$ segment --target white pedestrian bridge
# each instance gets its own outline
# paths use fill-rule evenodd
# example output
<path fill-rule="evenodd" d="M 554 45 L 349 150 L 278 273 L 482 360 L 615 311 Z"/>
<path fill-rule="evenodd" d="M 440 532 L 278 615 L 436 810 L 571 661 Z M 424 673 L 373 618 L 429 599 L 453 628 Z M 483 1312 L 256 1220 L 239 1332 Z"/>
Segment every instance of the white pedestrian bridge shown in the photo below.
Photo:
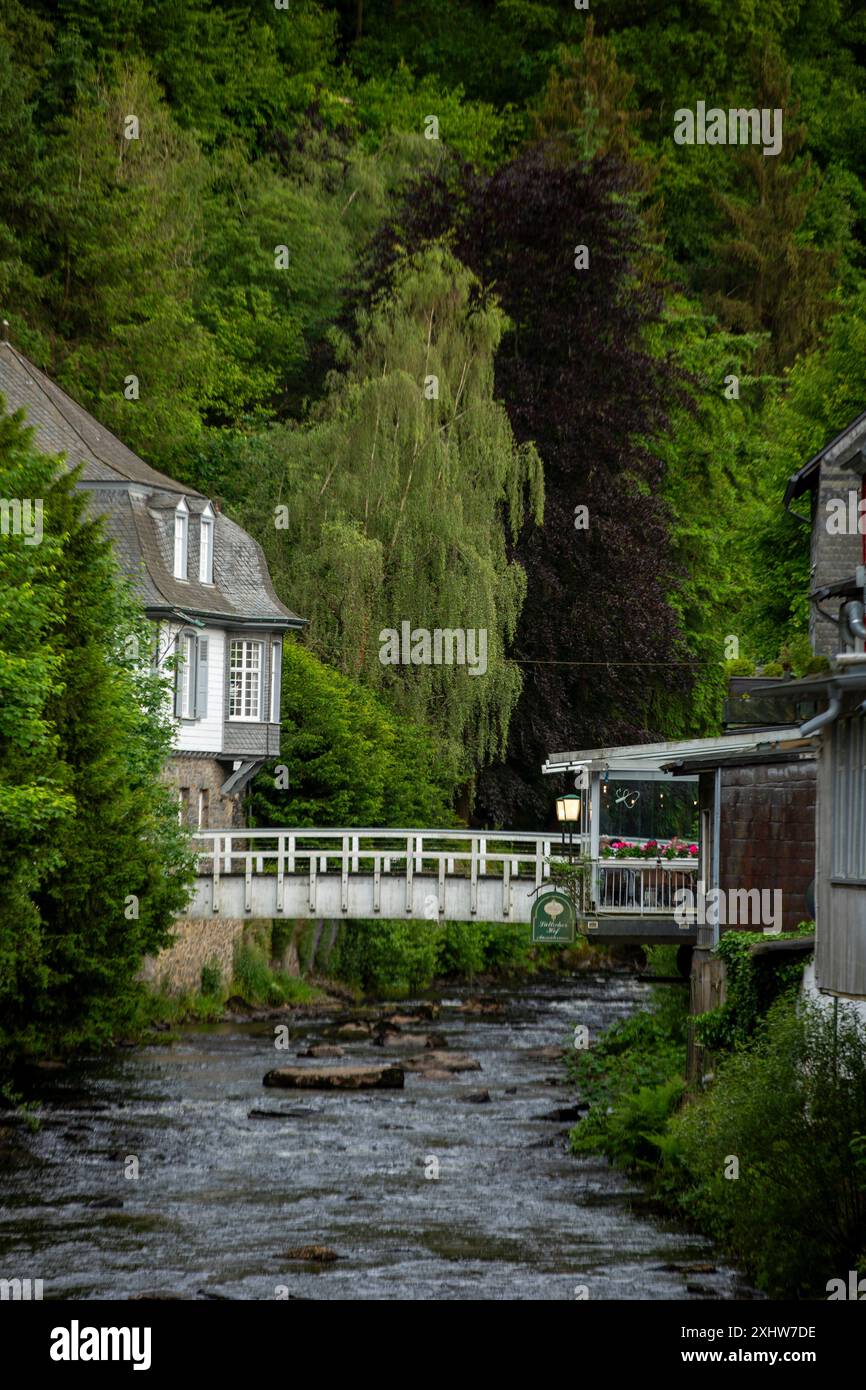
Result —
<path fill-rule="evenodd" d="M 205 830 L 193 834 L 198 870 L 185 916 L 193 918 L 339 919 L 530 923 L 533 901 L 557 878 L 557 865 L 580 854 L 586 867 L 580 893 L 579 930 L 593 939 L 683 944 L 695 941 L 695 927 L 674 919 L 677 889 L 694 888 L 698 866 L 693 859 L 590 859 L 588 837 L 575 836 L 567 855 L 558 836 L 550 832 L 497 832 L 442 829 L 282 828 Z"/>

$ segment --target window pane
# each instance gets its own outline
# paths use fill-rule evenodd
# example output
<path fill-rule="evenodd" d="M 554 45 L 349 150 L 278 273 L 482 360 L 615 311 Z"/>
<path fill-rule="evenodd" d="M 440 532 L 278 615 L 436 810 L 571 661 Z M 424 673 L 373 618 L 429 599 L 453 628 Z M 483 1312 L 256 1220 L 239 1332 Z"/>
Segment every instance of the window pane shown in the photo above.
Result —
<path fill-rule="evenodd" d="M 180 658 L 182 662 L 181 679 L 181 694 L 180 709 L 182 717 L 189 717 L 191 712 L 192 660 L 192 638 L 186 635 L 181 642 Z"/>
<path fill-rule="evenodd" d="M 229 717 L 256 720 L 260 718 L 261 693 L 261 658 L 262 644 L 258 642 L 233 640 L 230 647 Z"/>

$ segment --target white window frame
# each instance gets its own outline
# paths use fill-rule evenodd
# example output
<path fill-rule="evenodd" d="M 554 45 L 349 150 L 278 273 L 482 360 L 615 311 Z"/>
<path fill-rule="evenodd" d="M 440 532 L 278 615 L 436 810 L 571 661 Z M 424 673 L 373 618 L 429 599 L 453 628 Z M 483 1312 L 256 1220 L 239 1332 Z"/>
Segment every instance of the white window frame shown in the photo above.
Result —
<path fill-rule="evenodd" d="M 262 722 L 263 673 L 264 661 L 264 642 L 258 639 L 230 638 L 228 656 L 228 704 L 227 717 L 232 722 Z M 255 693 L 255 712 L 245 712 L 245 707 L 253 702 L 247 700 L 248 690 Z M 239 702 L 235 700 L 235 685 L 239 676 L 240 682 Z M 241 660 L 238 666 L 235 661 L 236 648 L 241 648 Z M 241 713 L 233 712 L 234 703 L 240 703 Z M 252 660 L 253 650 L 257 650 L 257 663 Z"/>
<path fill-rule="evenodd" d="M 195 719 L 194 695 L 194 678 L 195 638 L 193 634 L 183 631 L 178 637 L 179 657 L 181 664 L 180 710 L 179 717 L 183 719 L 191 720 Z"/>
<path fill-rule="evenodd" d="M 269 721 L 277 725 L 280 721 L 280 712 L 278 706 L 278 698 L 277 680 L 281 663 L 282 653 L 282 644 L 280 640 L 272 640 L 270 644 Z"/>
<path fill-rule="evenodd" d="M 202 514 L 200 521 L 199 554 L 199 581 L 209 585 L 213 584 L 214 537 L 215 533 L 214 515 L 209 506 Z"/>
<path fill-rule="evenodd" d="M 186 580 L 188 576 L 188 532 L 189 510 L 183 497 L 175 509 L 174 520 L 174 555 L 173 574 L 176 579 Z"/>

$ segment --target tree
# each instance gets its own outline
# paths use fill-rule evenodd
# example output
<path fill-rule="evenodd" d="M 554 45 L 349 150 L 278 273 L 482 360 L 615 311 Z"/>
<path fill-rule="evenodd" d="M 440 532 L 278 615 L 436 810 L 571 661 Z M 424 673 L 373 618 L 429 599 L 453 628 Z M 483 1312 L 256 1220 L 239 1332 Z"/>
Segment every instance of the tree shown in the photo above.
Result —
<path fill-rule="evenodd" d="M 598 153 L 609 153 L 625 157 L 633 155 L 638 141 L 637 123 L 646 113 L 636 112 L 633 95 L 634 78 L 618 66 L 612 41 L 596 35 L 594 17 L 589 15 L 581 44 L 578 50 L 561 49 L 556 66 L 551 69 L 544 91 L 531 112 L 536 140 L 560 139 L 567 147 L 572 157 L 578 154 L 588 157 Z"/>
<path fill-rule="evenodd" d="M 862 413 L 866 392 L 866 291 L 861 290 L 832 320 L 825 347 L 798 361 L 789 373 L 784 390 L 778 391 L 769 401 L 762 420 L 754 467 L 756 506 L 750 511 L 751 523 L 744 534 L 745 558 L 761 582 L 745 588 L 741 612 L 758 658 L 774 659 L 781 645 L 807 630 L 810 607 L 810 516 L 803 502 L 793 505 L 794 516 L 785 510 L 782 501 L 789 476 Z"/>
<path fill-rule="evenodd" d="M 504 657 L 520 612 L 525 587 L 522 569 L 506 555 L 506 532 L 516 537 L 528 502 L 531 515 L 540 516 L 542 488 L 537 456 L 529 443 L 517 447 L 504 410 L 493 398 L 493 357 L 506 322 L 495 304 L 480 295 L 476 279 L 443 248 L 435 247 L 399 266 L 391 287 L 360 319 L 356 344 L 343 343 L 345 364 L 309 427 L 274 433 L 271 460 L 249 481 L 244 516 L 267 550 L 276 585 L 310 621 L 310 641 L 316 653 L 349 676 L 389 695 L 398 711 L 436 731 L 449 772 L 464 780 L 504 746 L 509 718 L 520 690 L 520 672 Z M 448 664 L 448 656 L 392 660 L 386 633 L 405 623 L 413 630 L 471 632 L 476 645 L 474 662 Z M 276 529 L 274 505 L 287 508 L 286 525 Z"/>
<path fill-rule="evenodd" d="M 669 514 L 660 490 L 664 465 L 646 440 L 663 432 L 683 381 L 667 360 L 650 350 L 645 337 L 662 313 L 662 287 L 638 277 L 645 244 L 639 201 L 641 172 L 609 155 L 573 164 L 537 145 L 485 180 L 464 169 L 419 184 L 402 215 L 379 239 L 374 275 L 380 284 L 397 246 L 416 246 L 454 226 L 454 247 L 486 285 L 494 285 L 512 325 L 497 351 L 496 382 L 518 443 L 534 442 L 543 461 L 546 493 L 544 528 L 523 527 L 513 553 L 527 574 L 528 593 L 510 653 L 525 673 L 520 705 L 511 721 L 507 761 L 486 773 L 479 789 L 479 812 L 489 823 L 538 825 L 548 819 L 550 794 L 539 772 L 546 755 L 557 749 L 642 740 L 662 732 L 672 704 L 688 697 L 690 657 L 669 598 L 679 579 L 669 549 Z"/>
<path fill-rule="evenodd" d="M 738 196 L 715 195 L 729 230 L 720 248 L 718 262 L 711 272 L 708 304 L 726 326 L 741 332 L 763 332 L 767 335 L 757 356 L 757 366 L 778 371 L 815 346 L 832 306 L 830 299 L 838 257 L 835 251 L 816 244 L 810 233 L 809 216 L 821 186 L 808 158 L 800 155 L 805 139 L 805 126 L 795 123 L 799 107 L 790 97 L 790 73 L 778 56 L 766 47 L 757 66 L 755 107 L 783 111 L 782 151 L 768 158 L 760 145 L 747 145 L 739 155 L 740 178 Z"/>
<path fill-rule="evenodd" d="M 253 784 L 250 803 L 255 823 L 263 825 L 398 827 L 445 826 L 455 823 L 449 807 L 451 787 L 434 739 L 421 727 L 395 714 L 379 696 L 319 661 L 309 650 L 294 642 L 285 644 L 283 653 L 281 750 L 277 765 L 271 764 L 258 775 Z"/>
<path fill-rule="evenodd" d="M 43 923 L 32 895 L 60 861 L 59 834 L 74 814 L 75 806 L 51 713 L 62 688 L 62 659 L 51 639 L 56 625 L 58 572 L 62 558 L 62 537 L 48 533 L 39 545 L 25 543 L 25 533 L 5 532 L 0 538 L 0 819 L 0 994 L 3 1020 L 13 1001 L 43 992 L 51 978 L 44 959 Z M 56 470 L 51 460 L 31 454 L 21 422 L 0 412 L 0 488 L 4 507 L 49 501 Z M 14 1029 L 0 1034 L 0 1047 L 7 1046 Z M 36 516 L 29 514 L 33 536 L 37 533 Z"/>
<path fill-rule="evenodd" d="M 763 475 L 765 453 L 762 441 L 768 384 L 750 375 L 747 365 L 755 352 L 755 339 L 724 333 L 698 303 L 681 296 L 670 296 L 663 321 L 654 335 L 660 353 L 671 352 L 688 374 L 689 400 L 671 407 L 671 428 L 654 443 L 665 466 L 662 492 L 671 509 L 670 541 L 672 556 L 682 578 L 671 600 L 696 663 L 694 684 L 688 702 L 670 706 L 664 729 L 669 737 L 719 734 L 726 685 L 725 660 L 735 649 L 746 655 L 753 650 L 754 635 L 743 598 L 762 589 L 766 576 L 754 566 L 749 536 L 759 517 L 764 518 L 767 490 Z M 740 646 L 731 648 L 732 636 Z"/>
<path fill-rule="evenodd" d="M 193 142 L 176 130 L 149 73 L 140 64 L 130 64 L 117 82 L 99 89 L 73 110 L 53 148 L 47 176 L 54 188 L 51 234 L 54 265 L 52 292 L 54 320 L 67 342 L 55 371 L 62 383 L 133 447 L 144 448 L 157 463 L 168 464 L 201 432 L 203 413 L 218 391 L 219 365 L 216 340 L 196 321 L 193 302 L 197 258 L 203 236 L 202 201 L 209 173 Z"/>
<path fill-rule="evenodd" d="M 73 476 L 34 449 L 19 417 L 0 416 L 0 491 L 6 499 L 41 503 L 44 536 L 36 545 L 14 531 L 0 537 L 0 673 L 3 697 L 0 719 L 0 1017 L 0 1050 L 4 1055 L 106 1041 L 128 1020 L 136 997 L 135 979 L 143 956 L 168 943 L 172 918 L 185 907 L 189 866 L 171 792 L 159 780 L 172 735 L 165 677 L 149 665 L 153 633 L 117 567 L 100 521 L 92 519 Z"/>

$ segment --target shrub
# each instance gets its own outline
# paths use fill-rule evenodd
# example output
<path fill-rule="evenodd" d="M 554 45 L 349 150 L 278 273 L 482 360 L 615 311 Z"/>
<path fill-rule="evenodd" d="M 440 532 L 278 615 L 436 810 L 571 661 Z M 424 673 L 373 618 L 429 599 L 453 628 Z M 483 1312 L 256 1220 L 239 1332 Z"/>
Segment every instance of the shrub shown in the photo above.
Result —
<path fill-rule="evenodd" d="M 437 973 L 438 955 L 444 929 L 437 923 L 418 923 L 385 920 L 380 922 L 347 922 L 332 957 L 334 969 L 340 977 L 369 993 L 400 995 L 428 988 Z"/>
<path fill-rule="evenodd" d="M 215 998 L 222 992 L 222 970 L 217 962 L 211 961 L 203 965 L 201 972 L 201 992 L 204 997 Z"/>
<path fill-rule="evenodd" d="M 601 1152 L 628 1169 L 657 1169 L 661 1161 L 661 1137 L 667 1119 L 681 1098 L 686 1055 L 687 991 L 677 985 L 657 988 L 653 1011 L 642 1011 L 612 1026 L 589 1051 L 576 1053 L 569 1057 L 569 1066 L 582 1096 L 591 1106 L 585 1119 L 571 1132 L 571 1144 L 574 1152 Z"/>
<path fill-rule="evenodd" d="M 722 1240 L 771 1297 L 825 1297 L 827 1282 L 857 1267 L 866 1257 L 866 1174 L 861 1145 L 866 1131 L 866 1028 L 842 1005 L 835 1020 L 831 1009 L 781 998 L 758 1025 L 751 1045 L 738 1048 L 719 1063 L 713 1085 L 671 1121 L 672 1159 L 688 1176 L 689 1185 L 680 1202 L 710 1234 Z M 732 1156 L 738 1160 L 738 1178 L 726 1177 Z"/>

